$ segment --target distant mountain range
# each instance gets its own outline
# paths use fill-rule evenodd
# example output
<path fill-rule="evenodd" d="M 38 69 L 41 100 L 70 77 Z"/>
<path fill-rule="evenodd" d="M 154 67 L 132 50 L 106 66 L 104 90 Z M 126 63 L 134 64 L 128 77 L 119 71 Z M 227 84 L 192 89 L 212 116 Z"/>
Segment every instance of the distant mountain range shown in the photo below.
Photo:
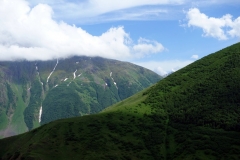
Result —
<path fill-rule="evenodd" d="M 97 113 L 109 106 L 118 102 L 159 81 L 162 77 L 151 71 L 139 66 L 130 63 L 96 57 L 71 57 L 73 58 L 45 61 L 30 61 L 0 62 L 0 137 L 5 137 L 22 133 L 54 120 Z"/>
<path fill-rule="evenodd" d="M 204 160 L 208 159 L 217 160 L 222 159 L 226 160 L 233 159 L 240 160 L 240 82 L 240 42 L 218 52 L 209 55 L 191 64 L 184 68 L 173 73 L 152 86 L 114 105 L 103 110 L 101 113 L 66 119 L 57 120 L 41 126 L 27 133 L 7 138 L 0 140 L 0 156 L 3 160 L 8 159 L 42 159 L 47 160 L 58 159 L 82 159 L 87 160 L 112 159 L 161 160 Z M 116 71 L 110 69 L 106 74 L 114 89 L 120 88 L 118 80 L 116 82 L 117 86 L 114 85 Z M 49 86 L 53 87 L 57 84 L 52 76 Z M 109 86 L 108 80 L 104 79 L 102 86 L 106 81 Z M 76 68 L 71 71 L 72 77 Z M 66 85 L 70 83 L 69 81 L 62 84 Z M 65 79 L 65 75 L 58 80 Z M 108 74 L 112 72 L 112 76 Z"/>

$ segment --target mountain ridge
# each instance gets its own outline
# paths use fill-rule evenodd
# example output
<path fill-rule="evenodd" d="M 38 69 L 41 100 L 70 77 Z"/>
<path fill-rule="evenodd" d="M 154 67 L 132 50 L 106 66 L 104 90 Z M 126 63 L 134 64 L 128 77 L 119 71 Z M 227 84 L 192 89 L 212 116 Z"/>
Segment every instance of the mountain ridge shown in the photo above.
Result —
<path fill-rule="evenodd" d="M 2 122 L 0 119 L 0 131 L 8 130 L 9 125 L 10 132 L 14 132 L 14 128 L 18 128 L 16 132 L 19 134 L 37 127 L 41 124 L 47 123 L 53 120 L 75 116 L 79 116 L 87 114 L 97 113 L 106 107 L 126 98 L 131 95 L 151 85 L 161 79 L 161 77 L 151 71 L 131 63 L 97 57 L 73 56 L 75 57 L 64 59 L 59 59 L 47 61 L 32 61 L 0 62 L 0 76 L 2 77 L 0 81 L 0 86 L 2 90 L 0 93 L 0 107 Z M 22 128 L 17 126 L 18 123 L 17 120 L 11 121 L 11 116 L 17 119 L 16 112 L 13 112 L 18 109 L 23 115 L 19 115 Z M 14 126 L 11 126 L 12 122 Z"/>

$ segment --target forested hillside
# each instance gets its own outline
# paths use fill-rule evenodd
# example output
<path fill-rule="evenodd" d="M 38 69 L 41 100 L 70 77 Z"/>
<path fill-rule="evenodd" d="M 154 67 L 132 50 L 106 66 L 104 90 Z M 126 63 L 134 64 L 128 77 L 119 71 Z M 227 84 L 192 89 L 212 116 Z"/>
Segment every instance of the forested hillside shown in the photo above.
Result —
<path fill-rule="evenodd" d="M 182 69 L 176 74 L 171 75 L 144 93 L 150 95 L 144 103 L 156 108 L 157 109 L 163 109 L 168 111 L 170 121 L 175 123 L 190 124 L 201 126 L 208 126 L 212 128 L 221 128 L 228 130 L 240 131 L 240 119 L 239 115 L 240 111 L 240 92 L 239 94 L 240 85 L 239 81 L 240 77 L 240 43 L 237 44 L 222 50 L 215 54 L 212 54 L 197 61 L 189 66 Z"/>

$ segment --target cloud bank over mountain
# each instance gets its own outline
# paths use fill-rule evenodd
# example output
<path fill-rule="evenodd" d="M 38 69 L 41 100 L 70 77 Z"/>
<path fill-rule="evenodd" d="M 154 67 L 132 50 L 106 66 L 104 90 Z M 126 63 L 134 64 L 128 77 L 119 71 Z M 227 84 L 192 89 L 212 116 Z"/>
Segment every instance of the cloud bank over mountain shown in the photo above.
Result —
<path fill-rule="evenodd" d="M 7 0 L 0 0 L 0 60 L 17 60 L 21 59 L 34 60 L 44 60 L 69 57 L 74 55 L 97 56 L 131 62 L 135 62 L 160 74 L 164 74 L 180 68 L 198 59 L 215 50 L 234 43 L 240 39 L 240 33 L 239 0 L 209 0 L 211 1 L 201 0 L 132 0 L 115 2 L 110 0 Z M 179 22 L 183 27 L 179 27 Z M 225 9 L 221 10 L 222 5 Z M 204 43 L 209 45 L 207 48 Z"/>
<path fill-rule="evenodd" d="M 0 19 L 1 23 L 0 30 L 0 60 L 15 60 L 19 59 L 36 60 L 46 60 L 56 58 L 65 58 L 74 55 L 97 56 L 122 60 L 143 57 L 146 55 L 159 53 L 164 50 L 164 46 L 157 41 L 141 38 L 135 43 L 131 38 L 129 33 L 126 33 L 123 26 L 113 27 L 101 35 L 97 36 L 92 35 L 81 28 L 74 25 L 70 25 L 62 21 L 58 22 L 53 19 L 54 12 L 50 6 L 46 4 L 39 4 L 31 8 L 25 0 L 13 0 L 9 1 L 0 1 Z"/>

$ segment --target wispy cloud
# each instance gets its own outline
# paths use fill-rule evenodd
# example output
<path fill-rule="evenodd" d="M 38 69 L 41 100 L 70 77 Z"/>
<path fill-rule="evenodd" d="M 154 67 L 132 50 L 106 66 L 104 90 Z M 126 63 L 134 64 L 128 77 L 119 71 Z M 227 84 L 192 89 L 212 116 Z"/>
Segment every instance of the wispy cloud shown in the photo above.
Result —
<path fill-rule="evenodd" d="M 205 6 L 209 7 L 211 5 L 224 5 L 222 4 L 231 5 L 236 5 L 240 4 L 240 1 L 238 0 L 189 0 L 186 2 L 191 3 L 191 6 L 196 7 L 207 7 Z"/>
<path fill-rule="evenodd" d="M 168 9 L 165 9 L 156 7 L 135 7 L 137 8 L 133 8 L 127 9 L 119 10 L 112 12 L 110 12 L 97 16 L 95 22 L 99 21 L 103 22 L 106 21 L 110 21 L 127 20 L 147 20 L 162 19 L 166 18 L 168 13 Z M 93 20 L 92 18 L 91 20 Z"/>
<path fill-rule="evenodd" d="M 138 42 L 139 43 L 133 46 L 133 50 L 136 55 L 140 57 L 145 57 L 145 55 L 157 53 L 162 52 L 165 48 L 164 49 L 163 45 L 156 41 L 152 41 L 147 39 L 141 38 L 139 38 Z"/>
<path fill-rule="evenodd" d="M 191 58 L 194 59 L 198 59 L 200 57 L 197 55 L 192 55 Z"/>
<path fill-rule="evenodd" d="M 221 16 L 223 17 L 218 18 L 214 17 L 210 17 L 203 13 L 202 14 L 198 8 L 192 8 L 188 11 L 186 12 L 186 16 L 188 21 L 187 26 L 189 27 L 194 26 L 192 27 L 197 27 L 202 29 L 204 34 L 203 35 L 203 36 L 216 38 L 220 40 L 225 40 L 229 38 L 230 37 L 240 37 L 240 17 L 239 17 L 234 20 L 233 19 L 232 15 L 228 14 Z"/>
<path fill-rule="evenodd" d="M 27 2 L 23 0 L 13 0 L 9 1 L 0 1 L 0 19 L 1 23 L 0 28 L 0 60 L 14 60 L 18 59 L 39 60 L 43 60 L 55 58 L 62 58 L 75 55 L 98 56 L 123 60 L 142 57 L 146 55 L 159 53 L 164 50 L 164 47 L 157 41 L 140 38 L 138 42 L 134 42 L 131 38 L 129 34 L 125 32 L 124 27 L 120 26 L 111 28 L 100 36 L 93 36 L 81 28 L 73 25 L 70 25 L 64 22 L 58 22 L 53 19 L 54 12 L 50 6 L 45 4 L 39 4 L 31 8 L 29 6 Z"/>
<path fill-rule="evenodd" d="M 50 5 L 57 14 L 54 17 L 57 19 L 62 19 L 66 20 L 80 24 L 89 23 L 96 23 L 108 21 L 123 20 L 139 20 L 164 19 L 167 17 L 167 11 L 169 7 L 165 6 L 174 6 L 184 4 L 186 0 L 127 0 L 123 1 L 101 0 L 76 0 L 72 1 L 64 0 L 54 0 L 50 1 L 44 0 L 27 0 L 33 6 L 34 6 L 40 3 L 46 4 Z"/>
<path fill-rule="evenodd" d="M 193 60 L 167 60 L 163 61 L 159 60 L 161 61 L 156 61 L 140 62 L 132 62 L 138 65 L 142 66 L 151 70 L 154 71 L 160 75 L 162 75 L 162 76 L 170 72 L 179 70 L 180 69 L 194 62 Z"/>
<path fill-rule="evenodd" d="M 124 0 L 120 1 L 104 0 L 27 0 L 32 7 L 40 3 L 44 4 L 48 4 L 53 10 L 56 14 L 54 15 L 54 19 L 61 20 L 76 24 L 89 24 L 100 23 L 108 21 L 129 20 L 162 20 L 177 19 L 181 16 L 184 16 L 181 12 L 182 8 L 199 7 L 208 7 L 212 5 L 217 5 L 225 3 L 230 4 L 228 3 L 239 5 L 240 1 L 238 0 L 228 0 L 230 1 L 222 0 L 167 0 Z"/>

